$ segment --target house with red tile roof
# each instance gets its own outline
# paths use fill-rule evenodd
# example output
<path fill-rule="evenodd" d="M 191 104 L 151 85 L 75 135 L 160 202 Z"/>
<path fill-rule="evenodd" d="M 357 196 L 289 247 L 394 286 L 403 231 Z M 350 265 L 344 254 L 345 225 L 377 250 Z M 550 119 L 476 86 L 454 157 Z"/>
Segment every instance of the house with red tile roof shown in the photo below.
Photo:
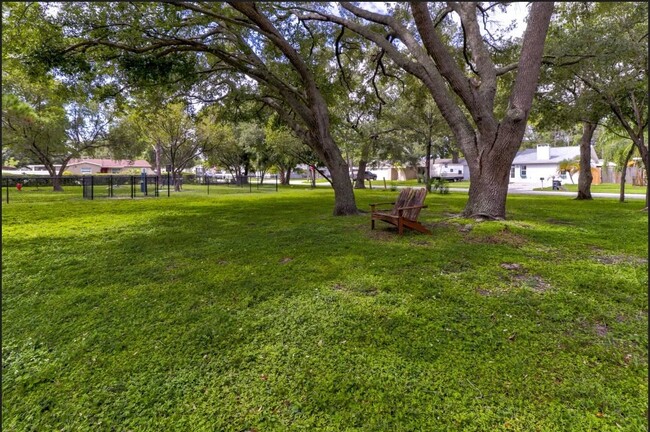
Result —
<path fill-rule="evenodd" d="M 148 174 L 154 173 L 151 166 L 146 160 L 123 160 L 101 159 L 71 159 L 67 165 L 66 170 L 76 175 L 86 175 L 102 173 L 111 174 L 122 174 L 133 169 L 142 170 Z"/>

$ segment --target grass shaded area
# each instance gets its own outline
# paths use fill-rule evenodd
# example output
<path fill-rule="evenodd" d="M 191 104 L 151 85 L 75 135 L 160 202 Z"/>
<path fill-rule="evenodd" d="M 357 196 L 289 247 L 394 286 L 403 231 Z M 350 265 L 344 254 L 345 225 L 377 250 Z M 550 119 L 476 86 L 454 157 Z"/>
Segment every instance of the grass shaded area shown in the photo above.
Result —
<path fill-rule="evenodd" d="M 599 185 L 591 185 L 591 192 L 614 193 L 620 193 L 620 185 L 618 184 L 603 183 Z M 644 186 L 626 185 L 625 190 L 625 194 L 646 194 L 646 187 Z M 578 184 L 568 184 L 564 183 L 562 186 L 564 187 L 566 191 L 574 192 L 578 191 Z M 536 188 L 533 190 L 546 191 L 551 191 L 553 187 L 549 186 L 549 187 L 540 188 Z"/>
<path fill-rule="evenodd" d="M 70 196 L 64 203 L 41 201 L 2 206 L 3 430 L 235 430 L 521 430 L 647 430 L 647 256 L 647 216 L 640 202 L 620 204 L 613 200 L 579 202 L 565 197 L 513 196 L 508 199 L 508 221 L 483 223 L 451 217 L 463 208 L 467 194 L 429 195 L 420 219 L 434 231 L 432 236 L 409 233 L 401 237 L 385 224 L 370 232 L 369 216 L 332 217 L 333 191 L 292 186 L 279 192 L 219 195 L 180 194 L 154 199 L 85 201 Z M 393 198 L 397 193 L 383 190 L 356 190 L 359 207 Z"/>

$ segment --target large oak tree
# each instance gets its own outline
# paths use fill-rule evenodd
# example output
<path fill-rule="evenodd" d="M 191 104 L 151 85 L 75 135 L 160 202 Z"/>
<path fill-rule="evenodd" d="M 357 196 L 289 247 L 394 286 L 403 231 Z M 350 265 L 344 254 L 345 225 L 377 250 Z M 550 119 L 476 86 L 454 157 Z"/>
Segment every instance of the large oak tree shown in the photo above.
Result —
<path fill-rule="evenodd" d="M 464 215 L 504 219 L 510 167 L 522 140 L 538 79 L 546 35 L 553 9 L 552 2 L 536 2 L 531 4 L 527 25 L 521 45 L 518 61 L 507 64 L 499 64 L 499 48 L 495 49 L 481 30 L 478 17 L 487 15 L 496 4 L 486 7 L 474 2 L 470 3 L 448 2 L 444 5 L 412 2 L 409 10 L 399 5 L 389 14 L 371 12 L 348 2 L 341 2 L 342 10 L 336 14 L 322 6 L 307 8 L 299 17 L 304 20 L 318 20 L 336 23 L 376 43 L 398 65 L 421 80 L 430 92 L 449 126 L 468 163 L 472 182 Z M 439 26 L 451 12 L 456 14 L 461 22 L 462 35 L 458 37 L 440 32 Z M 497 105 L 498 80 L 512 72 L 517 74 L 507 90 L 507 107 Z M 451 43 L 455 38 L 460 41 L 460 46 Z"/>
<path fill-rule="evenodd" d="M 357 210 L 353 191 L 348 176 L 348 167 L 331 134 L 326 91 L 331 84 L 326 69 L 330 59 L 328 36 L 300 24 L 278 4 L 183 2 L 164 3 L 77 3 L 65 5 L 59 15 L 74 43 L 62 52 L 71 53 L 82 51 L 99 61 L 115 65 L 117 69 L 134 68 L 141 75 L 157 73 L 178 64 L 191 66 L 193 72 L 178 79 L 183 80 L 192 75 L 218 96 L 245 85 L 254 89 L 260 101 L 275 109 L 283 120 L 319 157 L 330 171 L 335 195 L 334 215 L 356 214 Z"/>

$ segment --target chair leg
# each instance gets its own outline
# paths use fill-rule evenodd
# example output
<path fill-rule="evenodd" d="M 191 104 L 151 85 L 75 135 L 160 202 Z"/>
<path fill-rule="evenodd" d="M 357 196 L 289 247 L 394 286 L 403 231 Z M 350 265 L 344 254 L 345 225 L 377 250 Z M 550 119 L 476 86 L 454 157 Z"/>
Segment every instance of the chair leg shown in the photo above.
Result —
<path fill-rule="evenodd" d="M 371 230 L 374 230 L 375 228 L 375 220 L 373 219 L 371 219 Z"/>

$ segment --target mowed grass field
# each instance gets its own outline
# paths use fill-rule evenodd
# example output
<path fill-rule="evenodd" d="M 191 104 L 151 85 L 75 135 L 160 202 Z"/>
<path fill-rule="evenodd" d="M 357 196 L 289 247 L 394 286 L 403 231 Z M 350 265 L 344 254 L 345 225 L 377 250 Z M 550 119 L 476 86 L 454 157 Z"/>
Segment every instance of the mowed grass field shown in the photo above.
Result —
<path fill-rule="evenodd" d="M 271 193 L 211 194 L 181 193 L 154 198 L 83 201 L 78 194 L 57 195 L 57 200 L 28 200 L 2 205 L 2 425 L 4 431 L 279 431 L 291 430 L 424 431 L 647 431 L 648 399 L 648 220 L 641 201 L 621 204 L 613 200 L 575 201 L 565 197 L 509 196 L 507 221 L 479 223 L 455 217 L 466 203 L 466 194 L 429 195 L 420 219 L 434 232 L 429 236 L 409 232 L 401 237 L 386 224 L 371 232 L 369 216 L 332 217 L 333 191 L 295 186 Z M 397 191 L 355 191 L 359 208 L 368 209 L 368 203 L 393 200 Z"/>

